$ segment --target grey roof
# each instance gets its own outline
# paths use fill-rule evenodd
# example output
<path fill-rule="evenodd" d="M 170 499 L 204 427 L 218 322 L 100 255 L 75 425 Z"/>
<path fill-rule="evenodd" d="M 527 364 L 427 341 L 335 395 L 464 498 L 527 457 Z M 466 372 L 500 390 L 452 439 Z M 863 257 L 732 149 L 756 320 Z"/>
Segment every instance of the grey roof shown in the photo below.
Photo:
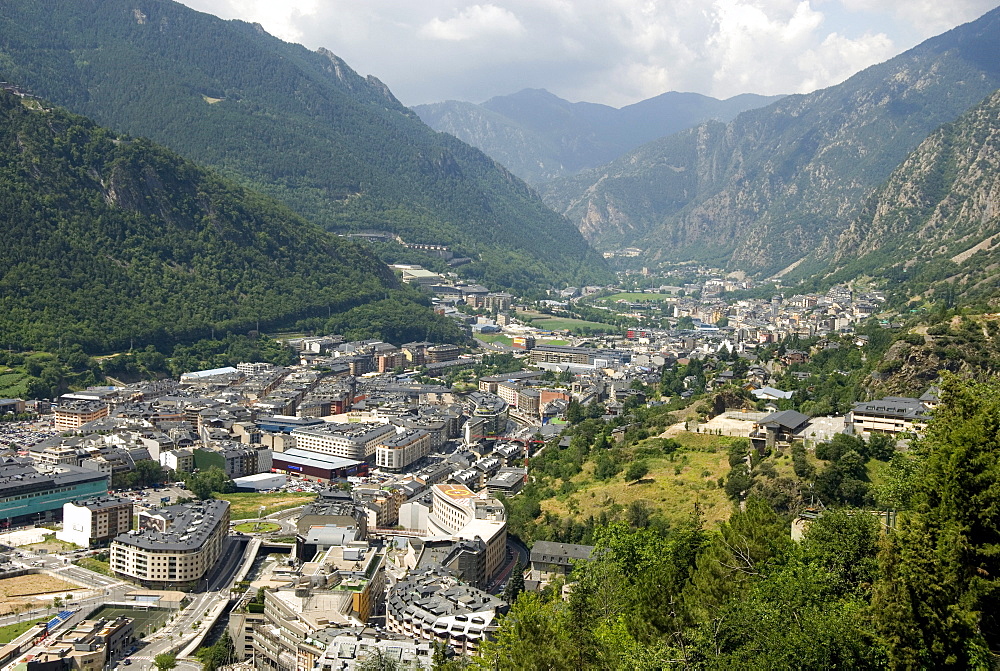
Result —
<path fill-rule="evenodd" d="M 133 502 L 129 499 L 113 497 L 99 497 L 83 500 L 77 500 L 70 503 L 79 507 L 85 507 L 92 511 L 123 506 L 125 505 L 132 506 Z"/>
<path fill-rule="evenodd" d="M 809 420 L 808 416 L 793 410 L 787 410 L 772 413 L 759 420 L 759 425 L 775 424 L 787 429 L 794 430 L 800 427 Z"/>
<path fill-rule="evenodd" d="M 886 417 L 895 417 L 907 419 L 923 419 L 926 415 L 926 409 L 922 402 L 917 399 L 902 397 L 886 397 L 882 399 L 856 403 L 851 410 L 855 413 L 871 414 Z"/>
<path fill-rule="evenodd" d="M 228 501 L 220 500 L 207 500 L 194 503 L 175 505 L 159 509 L 152 514 L 166 518 L 169 522 L 165 531 L 161 532 L 154 529 L 137 530 L 116 536 L 114 542 L 149 550 L 194 551 L 204 545 L 216 529 L 225 519 L 230 505 Z"/>
<path fill-rule="evenodd" d="M 588 560 L 595 546 L 569 544 L 546 541 L 536 541 L 531 548 L 530 561 L 565 566 L 571 565 L 571 560 Z"/>
<path fill-rule="evenodd" d="M 108 481 L 105 474 L 71 465 L 61 465 L 54 467 L 51 472 L 42 472 L 29 465 L 13 463 L 4 463 L 0 468 L 0 496 L 10 496 L 15 494 L 41 492 L 46 493 L 57 487 L 72 485 L 88 482 Z"/>

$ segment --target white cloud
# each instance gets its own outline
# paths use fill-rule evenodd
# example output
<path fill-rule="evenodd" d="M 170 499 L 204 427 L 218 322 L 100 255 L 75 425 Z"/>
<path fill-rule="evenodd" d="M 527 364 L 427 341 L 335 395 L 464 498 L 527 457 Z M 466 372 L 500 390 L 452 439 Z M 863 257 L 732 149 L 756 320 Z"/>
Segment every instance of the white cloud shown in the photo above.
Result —
<path fill-rule="evenodd" d="M 850 39 L 832 32 L 817 48 L 811 48 L 802 53 L 795 63 L 799 71 L 805 75 L 800 84 L 797 92 L 807 92 L 841 82 L 857 72 L 874 63 L 881 62 L 891 57 L 896 50 L 891 40 L 884 34 L 867 34 L 855 39 Z"/>
<path fill-rule="evenodd" d="M 973 20 L 997 6 L 996 0 L 840 0 L 848 11 L 859 13 L 880 12 L 890 14 L 897 20 L 906 23 L 920 38 L 927 38 L 938 34 L 958 25 Z"/>
<path fill-rule="evenodd" d="M 359 72 L 380 77 L 406 105 L 450 99 L 477 101 L 529 87 L 545 88 L 567 99 L 623 105 L 670 90 L 694 91 L 722 98 L 749 91 L 769 94 L 807 91 L 837 83 L 860 69 L 881 61 L 929 36 L 974 18 L 989 9 L 994 0 L 669 0 L 422 0 L 418 2 L 378 0 L 182 0 L 190 6 L 222 16 L 260 22 L 270 33 L 313 49 L 324 46 L 340 56 Z"/>
<path fill-rule="evenodd" d="M 489 36 L 500 36 L 515 37 L 524 33 L 524 28 L 516 15 L 508 10 L 492 5 L 474 5 L 461 10 L 454 18 L 443 20 L 435 16 L 418 30 L 419 36 L 431 39 L 454 41 L 464 41 Z"/>

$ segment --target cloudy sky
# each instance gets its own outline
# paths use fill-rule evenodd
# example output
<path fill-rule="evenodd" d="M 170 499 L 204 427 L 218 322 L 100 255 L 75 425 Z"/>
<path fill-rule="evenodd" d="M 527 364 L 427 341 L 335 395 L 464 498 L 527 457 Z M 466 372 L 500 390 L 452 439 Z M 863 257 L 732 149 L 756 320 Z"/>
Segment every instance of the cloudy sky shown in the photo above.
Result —
<path fill-rule="evenodd" d="M 326 47 L 343 58 L 362 75 L 373 74 L 386 83 L 405 105 L 453 99 L 477 102 L 530 87 L 546 89 L 568 100 L 598 102 L 618 107 L 671 90 L 697 92 L 721 98 L 747 92 L 766 94 L 807 92 L 839 82 L 867 66 L 888 59 L 927 38 L 974 19 L 997 5 L 996 0 L 473 0 L 179 0 L 190 7 L 222 17 L 258 22 L 272 35 L 313 48 Z"/>

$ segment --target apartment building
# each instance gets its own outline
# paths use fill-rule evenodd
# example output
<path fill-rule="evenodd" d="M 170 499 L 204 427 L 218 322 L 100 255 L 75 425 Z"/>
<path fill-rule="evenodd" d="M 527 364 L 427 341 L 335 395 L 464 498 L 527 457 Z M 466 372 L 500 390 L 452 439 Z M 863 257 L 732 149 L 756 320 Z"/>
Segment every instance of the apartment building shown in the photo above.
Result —
<path fill-rule="evenodd" d="M 214 565 L 220 556 L 229 525 L 229 502 L 219 500 L 207 500 L 200 502 L 170 506 L 151 512 L 139 513 L 139 529 L 118 536 L 111 543 L 111 568 L 119 577 L 134 580 L 151 589 L 192 589 Z"/>
<path fill-rule="evenodd" d="M 428 535 L 454 537 L 470 540 L 481 539 L 486 545 L 486 580 L 493 579 L 505 559 L 507 531 L 506 512 L 502 503 L 495 499 L 478 495 L 465 485 L 453 484 L 438 484 L 431 487 L 431 510 L 428 516 Z"/>
<path fill-rule="evenodd" d="M 386 625 L 389 630 L 419 640 L 444 642 L 460 654 L 474 654 L 478 649 L 479 645 L 495 631 L 497 618 L 509 609 L 508 604 L 499 598 L 463 583 L 453 576 L 440 574 L 433 569 L 422 572 L 415 572 L 389 589 L 386 604 Z"/>
<path fill-rule="evenodd" d="M 53 408 L 55 429 L 59 431 L 71 431 L 77 429 L 88 423 L 109 416 L 109 405 L 98 401 L 77 400 L 61 403 Z"/>
<path fill-rule="evenodd" d="M 925 428 L 928 418 L 928 408 L 921 400 L 902 397 L 886 397 L 878 400 L 856 403 L 848 414 L 847 421 L 848 431 L 856 435 L 869 435 L 875 433 L 895 435 L 906 432 L 911 433 L 919 433 Z"/>
<path fill-rule="evenodd" d="M 428 432 L 421 429 L 408 429 L 401 427 L 397 427 L 394 435 L 390 434 L 384 437 L 376 449 L 376 466 L 386 470 L 400 472 L 408 466 L 429 454 L 431 446 L 431 436 Z"/>
<path fill-rule="evenodd" d="M 55 532 L 58 539 L 84 547 L 92 548 L 106 546 L 117 536 L 132 529 L 133 503 L 130 499 L 113 497 L 98 497 L 90 499 L 66 503 L 63 507 L 63 528 Z"/>
<path fill-rule="evenodd" d="M 370 460 L 375 454 L 378 447 L 384 439 L 395 433 L 396 427 L 386 424 L 363 423 L 359 424 L 327 424 L 298 428 L 292 431 L 292 435 L 295 439 L 297 449 L 322 453 L 353 460 L 364 461 Z"/>

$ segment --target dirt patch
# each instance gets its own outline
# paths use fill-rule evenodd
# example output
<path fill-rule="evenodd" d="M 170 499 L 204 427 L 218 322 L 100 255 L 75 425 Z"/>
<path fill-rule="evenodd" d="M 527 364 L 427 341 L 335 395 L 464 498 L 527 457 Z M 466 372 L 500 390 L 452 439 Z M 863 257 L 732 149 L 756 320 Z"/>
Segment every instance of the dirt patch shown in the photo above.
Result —
<path fill-rule="evenodd" d="M 81 586 L 44 574 L 29 574 L 21 576 L 0 579 L 0 599 L 8 599 L 15 597 L 35 596 L 56 593 L 63 593 L 81 589 Z"/>

